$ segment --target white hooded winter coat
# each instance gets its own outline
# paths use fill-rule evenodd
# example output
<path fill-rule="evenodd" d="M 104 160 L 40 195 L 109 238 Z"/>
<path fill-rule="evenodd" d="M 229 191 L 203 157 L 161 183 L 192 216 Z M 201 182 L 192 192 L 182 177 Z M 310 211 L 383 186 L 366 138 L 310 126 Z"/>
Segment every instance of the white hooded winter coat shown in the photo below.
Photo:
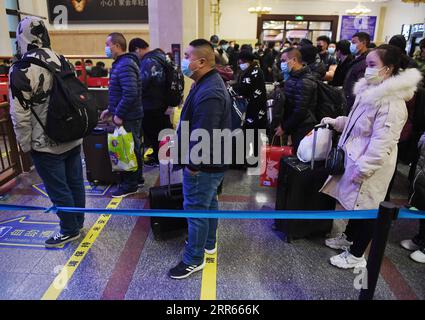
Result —
<path fill-rule="evenodd" d="M 418 69 L 407 69 L 377 85 L 369 85 L 364 77 L 355 85 L 354 92 L 356 96 L 356 101 L 348 117 L 340 117 L 336 119 L 335 129 L 342 133 L 339 145 L 345 150 L 345 172 L 342 176 L 334 177 L 329 177 L 321 191 L 338 200 L 343 207 L 347 210 L 378 209 L 380 203 L 384 200 L 391 180 L 395 170 L 397 159 L 397 146 L 401 132 L 407 120 L 408 114 L 405 102 L 412 98 L 422 77 Z M 351 135 L 347 135 L 352 127 Z"/>

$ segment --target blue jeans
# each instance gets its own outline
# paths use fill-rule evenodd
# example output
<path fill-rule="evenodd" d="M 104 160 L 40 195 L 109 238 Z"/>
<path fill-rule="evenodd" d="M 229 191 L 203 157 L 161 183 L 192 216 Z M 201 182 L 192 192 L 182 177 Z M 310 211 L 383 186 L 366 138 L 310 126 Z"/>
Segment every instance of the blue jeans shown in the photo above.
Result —
<path fill-rule="evenodd" d="M 121 185 L 123 189 L 130 190 L 138 188 L 138 184 L 139 178 L 143 176 L 143 160 L 141 138 L 142 119 L 138 120 L 125 120 L 123 124 L 124 129 L 128 132 L 133 134 L 134 146 L 138 164 L 139 169 L 135 172 L 124 172 L 120 175 L 122 175 L 122 181 Z"/>
<path fill-rule="evenodd" d="M 224 173 L 213 173 L 199 172 L 193 176 L 186 168 L 183 175 L 183 184 L 184 206 L 184 210 L 199 210 L 203 211 L 218 210 L 217 190 L 224 177 Z M 184 253 L 183 262 L 188 265 L 195 265 L 202 264 L 204 260 L 204 249 L 214 249 L 216 244 L 216 236 L 218 223 L 218 219 L 202 219 L 188 218 L 188 244 Z"/>
<path fill-rule="evenodd" d="M 36 170 L 43 181 L 48 195 L 54 206 L 67 207 L 76 207 L 85 208 L 85 190 L 81 157 L 81 146 L 59 155 L 32 151 L 31 154 Z M 84 213 L 73 213 L 57 212 L 60 222 L 61 233 L 64 235 L 75 235 L 83 228 L 84 222 Z"/>

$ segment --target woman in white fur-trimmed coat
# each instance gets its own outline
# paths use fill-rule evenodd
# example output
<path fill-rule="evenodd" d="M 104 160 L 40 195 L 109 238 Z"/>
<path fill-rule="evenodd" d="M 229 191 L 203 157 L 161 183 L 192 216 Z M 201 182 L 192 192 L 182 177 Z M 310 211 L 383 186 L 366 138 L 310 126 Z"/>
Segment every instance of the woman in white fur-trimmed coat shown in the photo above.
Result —
<path fill-rule="evenodd" d="M 345 173 L 341 176 L 330 177 L 323 187 L 322 192 L 335 198 L 344 209 L 351 210 L 378 209 L 380 203 L 385 199 L 386 193 L 396 167 L 397 157 L 397 145 L 402 130 L 407 120 L 408 114 L 405 102 L 412 98 L 422 77 L 419 71 L 415 69 L 400 71 L 401 53 L 398 48 L 390 45 L 383 45 L 369 53 L 366 60 L 367 66 L 365 77 L 356 84 L 354 90 L 356 101 L 348 117 L 340 117 L 336 119 L 325 118 L 322 122 L 331 125 L 342 134 L 339 144 L 345 151 Z M 326 240 L 326 245 L 334 249 L 346 249 L 344 253 L 331 258 L 331 264 L 344 269 L 367 266 L 364 253 L 373 236 L 374 220 L 350 220 L 344 234 L 333 239 Z"/>

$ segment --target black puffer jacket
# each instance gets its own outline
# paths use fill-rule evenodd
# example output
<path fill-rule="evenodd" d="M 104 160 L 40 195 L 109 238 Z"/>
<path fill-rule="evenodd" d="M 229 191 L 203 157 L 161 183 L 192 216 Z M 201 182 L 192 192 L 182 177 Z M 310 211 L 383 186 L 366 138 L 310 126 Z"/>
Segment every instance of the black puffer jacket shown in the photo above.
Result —
<path fill-rule="evenodd" d="M 410 204 L 420 210 L 425 210 L 425 132 L 421 138 L 419 144 L 419 151 L 420 149 L 419 159 L 416 170 L 415 179 L 413 185 L 413 194 L 411 199 Z"/>
<path fill-rule="evenodd" d="M 143 89 L 142 96 L 143 107 L 144 111 L 156 111 L 160 113 L 164 113 L 168 107 L 166 97 L 167 92 L 166 81 L 166 72 L 165 67 L 167 62 L 165 53 L 161 49 L 156 49 L 146 54 L 140 62 L 140 69 Z"/>
<path fill-rule="evenodd" d="M 326 75 L 326 71 L 327 72 L 325 64 L 319 59 L 312 63 L 308 65 L 308 69 L 309 68 L 311 73 L 317 81 L 318 80 L 323 80 Z"/>
<path fill-rule="evenodd" d="M 299 141 L 293 141 L 296 146 L 306 133 L 313 128 L 317 121 L 314 115 L 317 103 L 317 82 L 307 66 L 297 71 L 292 71 L 289 78 L 285 83 L 285 90 L 284 90 L 286 99 L 285 104 L 285 108 L 282 126 L 285 132 L 292 135 L 294 139 Z"/>
<path fill-rule="evenodd" d="M 366 57 L 369 52 L 367 51 L 354 59 L 351 63 L 343 85 L 346 98 L 347 102 L 348 112 L 350 111 L 355 101 L 355 96 L 353 90 L 354 90 L 354 86 L 360 79 L 364 77 L 365 72 L 366 68 Z"/>
<path fill-rule="evenodd" d="M 109 90 L 109 111 L 113 114 L 124 120 L 137 120 L 143 118 L 142 95 L 142 83 L 140 75 L 139 61 L 137 56 L 131 53 L 127 53 L 118 57 L 113 64 L 110 75 Z"/>

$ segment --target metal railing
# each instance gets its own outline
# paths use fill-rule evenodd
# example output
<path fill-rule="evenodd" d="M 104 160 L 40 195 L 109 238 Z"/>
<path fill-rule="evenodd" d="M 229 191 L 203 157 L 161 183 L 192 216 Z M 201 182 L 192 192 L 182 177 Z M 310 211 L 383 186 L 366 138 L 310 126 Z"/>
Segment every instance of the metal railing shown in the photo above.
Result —
<path fill-rule="evenodd" d="M 0 103 L 0 187 L 4 185 L 13 179 L 23 172 L 21 163 L 21 159 L 20 154 L 13 127 L 9 112 L 9 103 Z"/>

